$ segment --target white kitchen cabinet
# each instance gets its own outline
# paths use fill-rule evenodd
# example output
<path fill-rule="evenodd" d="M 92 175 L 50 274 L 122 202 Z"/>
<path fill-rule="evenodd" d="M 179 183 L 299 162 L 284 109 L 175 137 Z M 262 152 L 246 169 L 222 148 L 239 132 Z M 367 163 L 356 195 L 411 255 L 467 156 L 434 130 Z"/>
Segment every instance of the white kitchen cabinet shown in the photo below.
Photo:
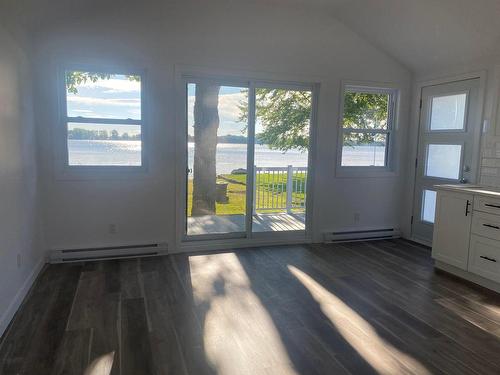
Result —
<path fill-rule="evenodd" d="M 435 187 L 437 192 L 432 252 L 432 256 L 436 261 L 436 267 L 455 274 L 494 290 L 500 291 L 500 190 L 465 184 L 463 185 L 439 185 Z"/>
<path fill-rule="evenodd" d="M 467 271 L 469 252 L 470 228 L 471 227 L 473 195 L 468 193 L 446 191 L 438 191 L 436 203 L 436 214 L 434 230 L 432 256 L 436 259 L 447 263 Z"/>

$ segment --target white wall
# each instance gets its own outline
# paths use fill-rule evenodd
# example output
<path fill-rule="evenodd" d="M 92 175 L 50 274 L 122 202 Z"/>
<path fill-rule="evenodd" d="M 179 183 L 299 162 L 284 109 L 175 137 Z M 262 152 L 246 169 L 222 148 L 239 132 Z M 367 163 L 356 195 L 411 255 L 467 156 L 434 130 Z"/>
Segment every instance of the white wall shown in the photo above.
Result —
<path fill-rule="evenodd" d="M 30 67 L 29 59 L 21 45 L 25 44 L 0 27 L 0 199 L 0 335 L 3 333 L 41 266 L 44 259 L 39 229 L 37 199 L 37 170 L 35 160 L 35 146 Z"/>
<path fill-rule="evenodd" d="M 152 241 L 167 241 L 172 247 L 175 237 L 175 126 L 175 106 L 174 67 L 179 64 L 256 72 L 267 76 L 305 77 L 321 84 L 319 103 L 314 215 L 314 237 L 319 241 L 322 232 L 349 228 L 399 226 L 402 194 L 401 174 L 380 178 L 335 178 L 336 142 L 341 79 L 396 83 L 402 90 L 396 159 L 400 165 L 404 158 L 405 137 L 408 119 L 410 75 L 407 70 L 326 14 L 289 7 L 224 1 L 212 2 L 174 1 L 161 5 L 152 1 L 110 10 L 94 18 L 57 26 L 37 35 L 38 124 L 43 180 L 44 223 L 48 249 Z M 58 179 L 54 169 L 54 130 L 58 122 L 56 75 L 58 66 L 67 62 L 88 62 L 110 66 L 124 64 L 146 69 L 148 77 L 147 97 L 149 104 L 146 110 L 150 120 L 150 169 L 146 176 L 81 180 Z M 109 223 L 117 224 L 117 234 L 107 233 Z M 360 221 L 354 224 L 354 213 L 360 213 Z"/>

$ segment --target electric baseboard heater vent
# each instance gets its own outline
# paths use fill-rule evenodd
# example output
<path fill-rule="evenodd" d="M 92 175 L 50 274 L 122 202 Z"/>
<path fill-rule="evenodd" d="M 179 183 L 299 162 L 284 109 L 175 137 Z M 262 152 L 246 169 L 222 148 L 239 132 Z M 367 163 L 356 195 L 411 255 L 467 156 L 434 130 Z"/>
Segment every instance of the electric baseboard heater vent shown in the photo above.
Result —
<path fill-rule="evenodd" d="M 169 248 L 166 243 L 152 243 L 150 244 L 139 244 L 101 247 L 88 248 L 64 249 L 54 250 L 50 252 L 50 263 L 61 263 L 82 261 L 99 260 L 125 258 L 166 255 Z"/>
<path fill-rule="evenodd" d="M 400 237 L 400 230 L 393 228 L 382 228 L 380 229 L 375 229 L 355 231 L 343 231 L 329 232 L 324 234 L 324 242 L 334 242 L 355 241 L 385 239 L 397 238 Z"/>

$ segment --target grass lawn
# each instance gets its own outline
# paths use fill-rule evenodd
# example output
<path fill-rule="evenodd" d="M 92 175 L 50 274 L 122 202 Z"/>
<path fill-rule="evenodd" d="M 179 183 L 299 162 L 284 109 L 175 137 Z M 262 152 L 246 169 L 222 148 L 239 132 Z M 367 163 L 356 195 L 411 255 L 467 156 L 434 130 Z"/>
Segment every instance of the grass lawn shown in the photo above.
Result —
<path fill-rule="evenodd" d="M 227 174 L 220 176 L 224 178 L 218 178 L 217 183 L 228 183 L 228 203 L 216 203 L 216 215 L 245 214 L 246 196 L 246 175 L 242 174 Z M 286 173 L 279 176 L 273 176 L 272 173 L 263 173 L 258 176 L 257 185 L 258 191 L 270 192 L 274 197 L 275 201 L 286 201 Z M 292 194 L 292 200 L 297 203 L 303 201 L 306 193 L 302 190 L 305 185 L 306 173 L 296 173 L 294 176 L 294 190 Z M 193 182 L 191 178 L 188 181 L 188 216 L 191 216 Z M 276 212 L 284 212 L 281 210 L 265 210 L 269 213 Z"/>

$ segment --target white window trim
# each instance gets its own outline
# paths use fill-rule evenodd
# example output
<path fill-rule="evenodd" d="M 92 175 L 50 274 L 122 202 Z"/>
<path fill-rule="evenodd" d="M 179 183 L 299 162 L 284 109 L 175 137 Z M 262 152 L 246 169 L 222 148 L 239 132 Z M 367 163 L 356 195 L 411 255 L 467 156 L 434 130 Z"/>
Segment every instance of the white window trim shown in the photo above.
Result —
<path fill-rule="evenodd" d="M 136 177 L 144 177 L 148 171 L 148 135 L 146 98 L 146 81 L 147 79 L 145 70 L 119 66 L 111 67 L 109 65 L 91 64 L 66 64 L 59 67 L 58 72 L 58 92 L 59 102 L 58 121 L 55 129 L 54 140 L 57 143 L 54 148 L 55 152 L 55 157 L 56 179 L 108 179 Z M 137 75 L 141 77 L 141 116 L 140 120 L 124 119 L 86 118 L 87 117 L 76 118 L 67 116 L 67 92 L 66 88 L 65 75 L 67 71 L 79 71 L 105 73 L 120 75 Z M 134 125 L 139 124 L 141 127 L 141 165 L 136 166 L 130 165 L 97 165 L 93 166 L 83 165 L 69 165 L 67 126 L 67 122 L 74 122 L 83 123 L 87 122 L 109 124 L 117 123 Z"/>
<path fill-rule="evenodd" d="M 397 135 L 400 94 L 400 90 L 396 85 L 388 83 L 381 83 L 349 81 L 345 81 L 341 83 L 338 128 L 336 168 L 336 177 L 357 177 L 361 178 L 370 177 L 391 177 L 396 175 L 395 151 Z M 386 131 L 360 131 L 363 132 L 384 133 L 388 134 L 388 141 L 386 151 L 386 166 L 341 166 L 342 159 L 343 137 L 346 131 L 359 131 L 359 129 L 344 129 L 343 126 L 345 93 L 349 91 L 369 93 L 385 93 L 390 95 L 391 105 L 390 104 L 388 125 Z"/>

